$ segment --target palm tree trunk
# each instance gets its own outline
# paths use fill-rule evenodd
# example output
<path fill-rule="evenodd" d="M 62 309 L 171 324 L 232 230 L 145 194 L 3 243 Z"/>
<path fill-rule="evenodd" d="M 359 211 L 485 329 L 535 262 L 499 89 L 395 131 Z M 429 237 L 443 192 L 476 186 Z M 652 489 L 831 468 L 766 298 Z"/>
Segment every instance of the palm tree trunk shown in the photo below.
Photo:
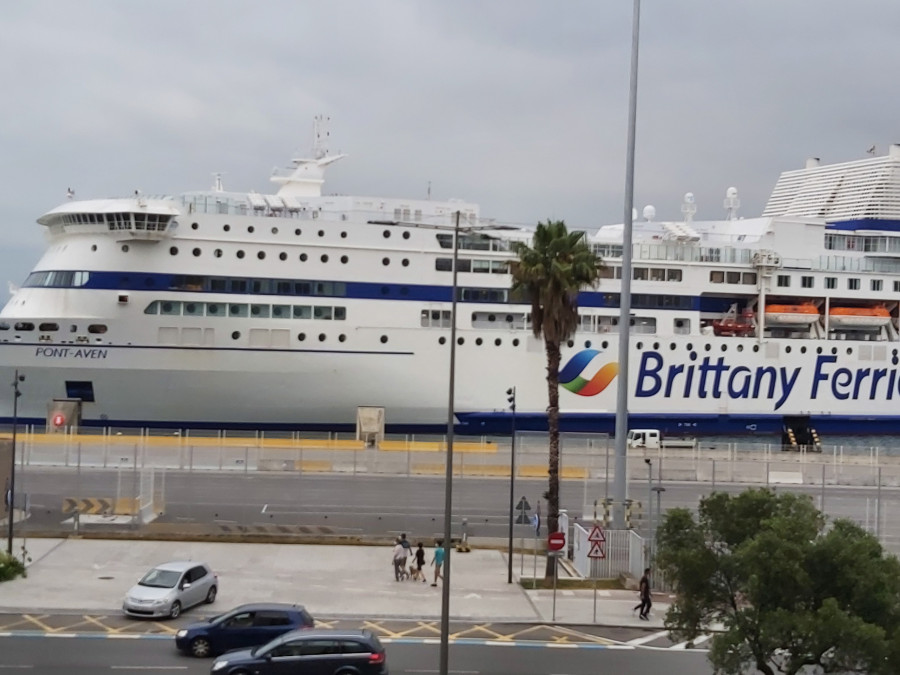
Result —
<path fill-rule="evenodd" d="M 545 349 L 547 360 L 547 377 L 549 406 L 547 410 L 548 418 L 549 450 L 549 461 L 548 465 L 549 481 L 547 496 L 548 507 L 547 518 L 548 533 L 556 532 L 558 526 L 559 506 L 559 385 L 560 348 L 559 344 L 545 339 Z M 547 561 L 545 576 L 552 576 L 556 560 L 548 556 Z"/>

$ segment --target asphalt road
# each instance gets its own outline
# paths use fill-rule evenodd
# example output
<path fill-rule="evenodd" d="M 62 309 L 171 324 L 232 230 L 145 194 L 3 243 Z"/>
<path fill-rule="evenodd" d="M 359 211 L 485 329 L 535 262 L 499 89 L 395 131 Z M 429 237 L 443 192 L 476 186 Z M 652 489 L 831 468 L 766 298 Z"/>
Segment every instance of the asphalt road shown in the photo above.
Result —
<path fill-rule="evenodd" d="M 637 649 L 557 648 L 544 646 L 508 647 L 489 645 L 451 645 L 449 659 L 450 673 L 457 675 L 593 675 L 599 673 L 617 673 L 625 675 L 649 675 L 664 672 L 668 675 L 701 675 L 712 672 L 702 652 Z M 146 675 L 181 674 L 208 674 L 211 661 L 182 656 L 175 651 L 171 639 L 125 639 L 38 637 L 1 637 L 0 642 L 0 673 L 94 675 L 101 673 L 141 673 Z M 439 645 L 417 643 L 393 643 L 386 646 L 391 675 L 438 673 Z"/>
<path fill-rule="evenodd" d="M 439 534 L 443 531 L 444 478 L 383 475 L 348 475 L 259 472 L 245 473 L 168 471 L 157 473 L 155 491 L 163 495 L 164 508 L 159 522 L 186 523 L 305 526 L 324 533 L 382 535 L 404 531 Z M 66 497 L 90 498 L 132 496 L 140 479 L 131 471 L 26 467 L 17 478 L 17 488 L 30 496 L 32 527 L 57 528 L 67 516 L 61 510 Z M 806 492 L 829 516 L 850 518 L 880 534 L 890 550 L 900 548 L 900 523 L 887 515 L 900 509 L 900 490 L 891 488 L 828 486 L 825 491 L 816 486 L 778 485 L 776 490 Z M 505 537 L 508 529 L 509 482 L 500 478 L 454 478 L 454 531 L 459 531 L 462 519 L 467 519 L 469 536 Z M 587 511 L 590 517 L 593 501 L 605 498 L 604 481 L 567 480 L 562 483 L 561 506 L 577 516 Z M 661 501 L 663 511 L 674 506 L 696 508 L 700 498 L 714 490 L 712 483 L 665 483 Z M 515 500 L 525 496 L 533 510 L 546 487 L 546 479 L 517 479 Z M 631 498 L 647 502 L 648 483 L 632 482 Z M 716 483 L 715 489 L 738 493 L 747 485 Z M 639 532 L 647 528 L 646 515 L 635 512 L 634 525 Z M 529 525 L 516 526 L 516 536 L 530 536 L 533 530 Z"/>

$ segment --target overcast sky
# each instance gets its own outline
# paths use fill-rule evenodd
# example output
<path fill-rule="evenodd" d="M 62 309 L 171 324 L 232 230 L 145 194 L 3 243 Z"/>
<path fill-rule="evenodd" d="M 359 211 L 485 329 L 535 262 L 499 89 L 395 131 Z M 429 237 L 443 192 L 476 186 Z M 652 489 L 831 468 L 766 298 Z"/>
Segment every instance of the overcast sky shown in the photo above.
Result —
<path fill-rule="evenodd" d="M 550 217 L 584 229 L 622 221 L 632 7 L 631 1 L 427 0 L 106 1 L 4 3 L 0 45 L 0 281 L 21 282 L 44 249 L 37 217 L 61 203 L 70 185 L 80 198 L 172 193 L 209 188 L 213 172 L 223 171 L 226 190 L 273 192 L 268 175 L 310 145 L 313 115 L 331 116 L 332 149 L 351 155 L 329 169 L 326 191 L 347 194 L 424 198 L 431 180 L 433 199 L 461 198 L 480 203 L 482 214 L 509 223 L 531 224 Z M 726 187 L 738 187 L 744 216 L 759 215 L 780 171 L 801 167 L 810 155 L 828 162 L 858 159 L 874 144 L 879 155 L 900 138 L 900 1 L 890 0 L 642 0 L 635 203 L 656 205 L 659 219 L 678 219 L 683 192 L 695 192 L 699 218 L 720 218 Z"/>

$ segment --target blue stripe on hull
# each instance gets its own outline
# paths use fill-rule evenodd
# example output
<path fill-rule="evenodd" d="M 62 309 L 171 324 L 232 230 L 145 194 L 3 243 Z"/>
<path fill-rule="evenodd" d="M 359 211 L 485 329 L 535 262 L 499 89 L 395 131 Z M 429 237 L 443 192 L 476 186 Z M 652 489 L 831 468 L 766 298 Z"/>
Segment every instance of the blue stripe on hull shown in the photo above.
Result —
<path fill-rule="evenodd" d="M 776 415 L 683 415 L 653 414 L 629 414 L 629 428 L 652 428 L 670 436 L 768 435 L 781 434 L 784 417 Z M 287 423 L 243 423 L 216 421 L 165 422 L 145 420 L 82 419 L 82 428 L 127 428 L 274 431 L 295 431 L 355 433 L 355 424 Z M 865 416 L 811 415 L 810 424 L 822 437 L 832 435 L 900 435 L 900 416 Z M 468 436 L 509 435 L 512 427 L 511 412 L 458 412 L 455 433 Z M 611 413 L 562 413 L 560 423 L 560 431 L 570 433 L 595 433 L 614 434 L 615 416 Z M 387 424 L 387 434 L 446 434 L 446 424 L 410 424 Z M 531 431 L 547 432 L 547 420 L 545 415 L 537 413 L 516 413 L 516 427 L 519 432 Z M 19 426 L 32 425 L 43 428 L 46 419 L 18 417 Z M 12 417 L 0 417 L 0 424 L 11 425 Z"/>

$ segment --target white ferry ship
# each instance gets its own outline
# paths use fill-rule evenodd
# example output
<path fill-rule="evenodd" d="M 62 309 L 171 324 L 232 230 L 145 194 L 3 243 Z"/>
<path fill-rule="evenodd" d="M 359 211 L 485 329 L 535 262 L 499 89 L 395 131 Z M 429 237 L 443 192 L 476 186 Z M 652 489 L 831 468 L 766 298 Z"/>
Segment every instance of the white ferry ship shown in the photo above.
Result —
<path fill-rule="evenodd" d="M 477 434 L 509 431 L 505 389 L 518 387 L 517 428 L 545 429 L 546 389 L 544 344 L 532 335 L 528 305 L 510 296 L 511 241 L 531 239 L 525 230 L 496 226 L 471 203 L 324 195 L 324 169 L 344 155 L 329 154 L 320 137 L 310 159 L 294 159 L 290 169 L 271 176 L 277 186 L 267 193 L 225 191 L 219 179 L 211 190 L 161 198 L 137 194 L 122 199 L 69 200 L 38 219 L 50 246 L 0 314 L 0 382 L 12 383 L 15 369 L 25 375 L 17 412 L 21 422 L 70 426 L 58 402 L 74 403 L 79 425 L 219 428 L 351 430 L 355 427 L 358 406 L 382 406 L 388 432 L 440 431 L 446 426 L 452 284 L 452 226 L 460 213 L 456 410 L 459 432 Z M 812 427 L 823 433 L 900 433 L 898 301 L 900 297 L 900 145 L 884 155 L 827 166 L 811 160 L 804 169 L 782 173 L 762 217 L 739 218 L 737 190 L 728 189 L 723 220 L 699 222 L 692 196 L 686 194 L 679 222 L 655 222 L 652 206 L 634 226 L 630 378 L 631 426 L 689 434 L 780 433 L 785 427 Z M 563 351 L 560 400 L 563 430 L 611 432 L 614 428 L 622 242 L 621 224 L 588 231 L 589 241 L 606 262 L 605 279 L 579 295 L 580 329 Z M 12 387 L 0 391 L 0 422 L 13 417 Z"/>

